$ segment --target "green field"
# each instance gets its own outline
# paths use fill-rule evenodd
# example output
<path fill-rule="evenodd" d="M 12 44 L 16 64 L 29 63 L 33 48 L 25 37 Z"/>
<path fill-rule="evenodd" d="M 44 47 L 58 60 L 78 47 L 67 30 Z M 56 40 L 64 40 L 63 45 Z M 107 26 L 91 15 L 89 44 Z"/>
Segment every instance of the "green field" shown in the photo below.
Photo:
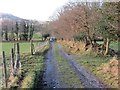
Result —
<path fill-rule="evenodd" d="M 113 42 L 113 40 L 110 44 L 110 48 L 116 51 L 120 50 L 119 49 L 118 44 L 119 46 L 120 42 Z M 103 44 L 103 41 L 97 41 L 98 44 Z"/>
<path fill-rule="evenodd" d="M 42 35 L 38 33 L 34 33 L 33 36 L 32 40 L 33 39 L 38 39 L 42 38 Z"/>
<path fill-rule="evenodd" d="M 11 47 L 12 49 L 14 47 L 14 43 L 10 42 L 2 42 L 4 43 L 0 43 L 0 48 L 1 46 L 0 51 L 2 51 L 0 52 L 5 51 L 6 55 L 9 56 L 11 51 Z M 19 43 L 20 45 L 20 54 L 25 53 L 30 53 L 30 43 L 28 42 L 23 42 Z M 37 42 L 35 42 L 34 45 L 35 46 L 39 43 Z"/>

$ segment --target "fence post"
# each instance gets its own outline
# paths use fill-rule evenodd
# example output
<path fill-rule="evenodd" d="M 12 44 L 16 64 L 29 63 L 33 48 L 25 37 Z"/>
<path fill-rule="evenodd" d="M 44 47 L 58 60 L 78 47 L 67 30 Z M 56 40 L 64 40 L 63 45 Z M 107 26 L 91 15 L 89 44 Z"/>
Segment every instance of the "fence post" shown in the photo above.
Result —
<path fill-rule="evenodd" d="M 34 44 L 33 43 L 31 39 L 30 44 L 31 55 L 33 55 L 34 48 Z"/>
<path fill-rule="evenodd" d="M 12 47 L 11 52 L 11 61 L 10 65 L 11 63 L 10 67 L 11 65 L 10 70 L 10 75 L 9 80 L 12 80 L 14 77 L 14 62 L 15 64 L 14 59 L 14 49 Z"/>
<path fill-rule="evenodd" d="M 14 49 L 12 47 L 11 52 L 11 66 L 14 71 L 15 60 L 14 62 Z"/>
<path fill-rule="evenodd" d="M 16 43 L 14 43 L 14 48 L 13 46 L 14 50 L 14 54 L 15 56 L 16 48 Z"/>
<path fill-rule="evenodd" d="M 4 50 L 2 56 L 3 54 L 3 61 L 4 73 L 5 83 L 6 89 L 8 85 L 7 80 L 7 74 L 6 61 L 5 57 L 5 53 Z"/>
<path fill-rule="evenodd" d="M 20 69 L 21 65 L 20 60 L 20 50 L 19 43 L 16 44 L 17 50 L 16 48 L 17 53 L 16 51 L 16 57 L 15 68 L 15 72 L 16 72 Z"/>

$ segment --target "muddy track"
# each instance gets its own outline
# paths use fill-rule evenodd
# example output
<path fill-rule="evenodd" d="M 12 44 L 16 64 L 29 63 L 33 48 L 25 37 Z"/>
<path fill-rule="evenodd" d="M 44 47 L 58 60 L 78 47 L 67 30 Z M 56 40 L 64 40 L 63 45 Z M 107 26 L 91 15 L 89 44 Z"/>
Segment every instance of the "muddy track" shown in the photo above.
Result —
<path fill-rule="evenodd" d="M 84 87 L 87 88 L 105 88 L 106 86 L 101 82 L 93 75 L 81 65 L 75 61 L 74 57 L 71 55 L 69 55 L 65 52 L 60 44 L 58 44 L 58 48 L 57 46 L 60 55 L 69 63 L 71 70 L 73 69 L 75 73 L 76 73 Z M 51 47 L 46 56 L 46 63 L 45 67 L 46 66 L 44 75 L 43 79 L 44 83 L 44 86 L 42 87 L 47 88 L 64 88 L 68 86 L 65 86 L 64 82 L 60 82 L 60 75 L 58 71 L 57 61 L 55 60 L 54 56 L 54 52 L 55 46 L 54 48 L 54 43 L 51 43 Z"/>
<path fill-rule="evenodd" d="M 57 63 L 54 57 L 54 47 L 53 43 L 50 43 L 51 46 L 49 51 L 47 52 L 46 57 L 45 68 L 46 66 L 44 75 L 43 80 L 43 87 L 46 88 L 64 88 L 64 84 L 60 82 L 60 78 L 59 80 L 60 75 L 58 71 L 58 68 Z"/>

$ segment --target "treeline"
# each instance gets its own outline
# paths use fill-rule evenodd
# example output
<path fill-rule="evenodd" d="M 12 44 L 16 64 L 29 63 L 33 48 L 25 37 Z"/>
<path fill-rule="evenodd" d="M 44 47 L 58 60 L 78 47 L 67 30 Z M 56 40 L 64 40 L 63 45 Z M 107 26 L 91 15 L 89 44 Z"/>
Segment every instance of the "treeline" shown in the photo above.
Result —
<path fill-rule="evenodd" d="M 24 20 L 18 20 L 20 21 L 15 20 L 17 21 L 13 20 L 3 20 L 2 23 L 2 29 L 1 36 L 3 41 L 21 41 L 19 40 L 24 41 L 29 41 L 34 37 L 32 36 L 36 33 L 41 33 L 38 35 L 44 34 L 44 32 L 45 32 L 47 28 L 46 27 L 46 23 L 44 23 L 34 20 L 26 20 L 22 19 Z"/>
<path fill-rule="evenodd" d="M 2 29 L 1 36 L 3 41 L 13 41 L 18 40 L 16 41 L 21 40 L 31 40 L 32 36 L 33 36 L 34 28 L 34 24 L 30 21 L 21 20 L 21 21 L 6 20 L 3 20 L 2 23 Z"/>
<path fill-rule="evenodd" d="M 99 40 L 103 40 L 102 50 L 103 49 L 105 50 L 104 55 L 108 54 L 109 49 L 110 41 L 120 41 L 120 37 L 119 23 L 119 14 L 120 10 L 119 7 L 120 3 L 118 2 L 83 2 L 78 1 L 74 2 L 71 2 L 65 5 L 57 11 L 57 14 L 51 18 L 52 20 L 49 25 L 49 28 L 52 34 L 60 39 L 74 40 L 81 41 L 87 44 L 86 45 L 86 46 L 91 45 L 93 48 L 96 44 L 96 41 Z"/>

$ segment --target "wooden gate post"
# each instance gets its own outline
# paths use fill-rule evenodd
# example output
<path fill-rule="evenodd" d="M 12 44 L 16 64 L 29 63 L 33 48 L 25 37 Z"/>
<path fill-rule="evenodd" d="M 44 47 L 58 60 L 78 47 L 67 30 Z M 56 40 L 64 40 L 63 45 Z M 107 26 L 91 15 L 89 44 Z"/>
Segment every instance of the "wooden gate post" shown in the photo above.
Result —
<path fill-rule="evenodd" d="M 5 53 L 4 50 L 2 55 L 3 57 L 3 61 L 4 73 L 5 83 L 6 89 L 8 85 L 7 80 L 7 74 L 6 61 L 5 57 Z"/>

